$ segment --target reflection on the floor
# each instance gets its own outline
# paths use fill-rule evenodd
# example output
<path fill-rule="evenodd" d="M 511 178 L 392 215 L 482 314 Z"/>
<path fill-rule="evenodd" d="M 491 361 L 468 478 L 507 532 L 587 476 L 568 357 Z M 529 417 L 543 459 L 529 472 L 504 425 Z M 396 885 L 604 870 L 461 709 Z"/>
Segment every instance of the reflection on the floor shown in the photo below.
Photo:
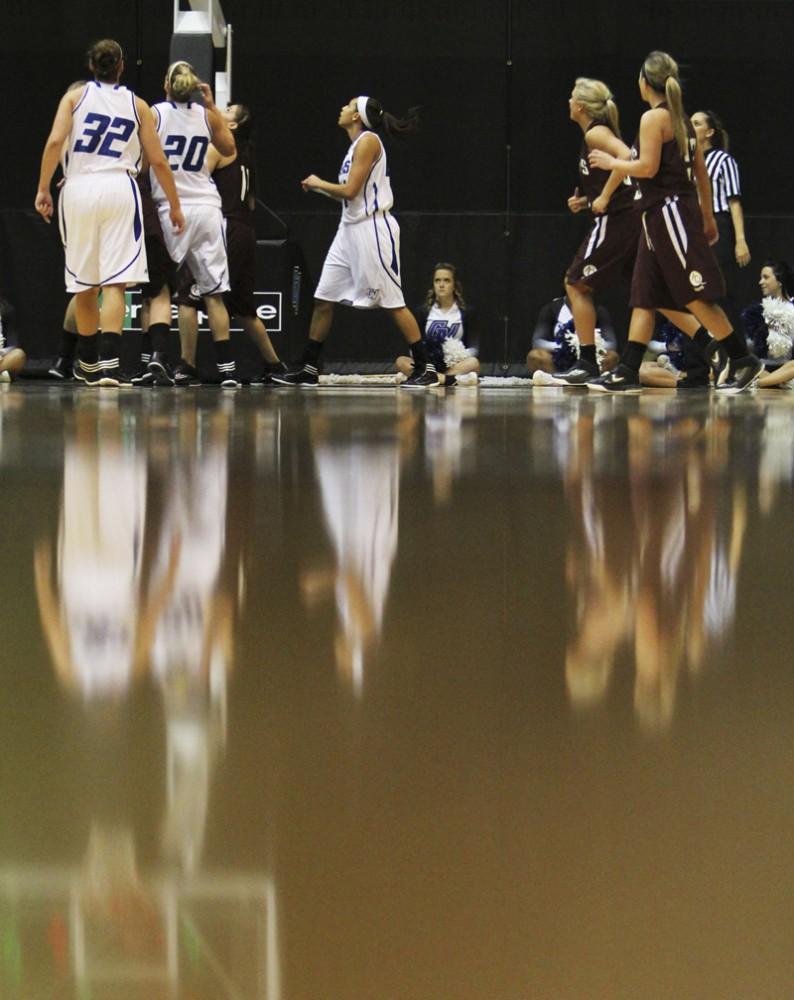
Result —
<path fill-rule="evenodd" d="M 0 490 L 4 535 L 0 582 L 6 626 L 0 706 L 4 818 L 0 835 L 0 997 L 9 1000 L 152 997 L 275 1000 L 307 997 L 484 1000 L 499 998 L 785 997 L 792 981 L 790 799 L 794 721 L 787 538 L 794 525 L 794 402 L 774 391 L 729 400 L 660 392 L 620 401 L 552 390 L 457 391 L 419 397 L 393 390 L 114 392 L 11 386 L 0 390 Z"/>

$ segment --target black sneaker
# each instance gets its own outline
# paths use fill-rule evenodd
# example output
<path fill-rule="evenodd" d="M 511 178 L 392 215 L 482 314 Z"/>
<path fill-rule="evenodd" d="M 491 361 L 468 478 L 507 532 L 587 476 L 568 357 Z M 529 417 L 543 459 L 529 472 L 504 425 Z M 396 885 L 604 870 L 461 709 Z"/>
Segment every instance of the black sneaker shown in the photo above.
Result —
<path fill-rule="evenodd" d="M 98 361 L 94 362 L 85 362 L 77 360 L 73 368 L 73 375 L 75 380 L 87 385 L 93 385 L 98 384 L 97 376 L 102 370 L 102 362 Z"/>
<path fill-rule="evenodd" d="M 732 370 L 728 379 L 716 387 L 721 395 L 737 394 L 752 387 L 764 370 L 763 362 L 754 355 L 749 355 L 731 365 Z"/>
<path fill-rule="evenodd" d="M 423 370 L 418 372 L 416 370 L 401 383 L 400 387 L 406 389 L 425 389 L 442 386 L 438 379 L 437 373 L 433 367 L 429 366 Z"/>
<path fill-rule="evenodd" d="M 86 374 L 85 381 L 88 386 L 97 387 L 119 387 L 122 383 L 122 379 L 119 367 L 118 361 L 100 361 L 96 365 L 82 366 Z"/>
<path fill-rule="evenodd" d="M 580 361 L 568 370 L 556 373 L 549 373 L 537 370 L 533 373 L 532 382 L 533 386 L 583 387 L 592 380 L 599 377 L 599 371 L 598 366 L 584 361 Z"/>
<path fill-rule="evenodd" d="M 290 372 L 280 373 L 275 373 L 271 376 L 273 385 L 308 387 L 317 387 L 319 384 L 319 371 L 317 367 L 308 363 L 304 363 L 299 369 Z"/>
<path fill-rule="evenodd" d="M 721 386 L 729 377 L 730 365 L 730 360 L 727 353 L 718 340 L 712 339 L 711 343 L 707 347 L 704 352 L 704 358 L 710 369 L 715 387 Z"/>
<path fill-rule="evenodd" d="M 172 386 L 175 384 L 174 373 L 162 352 L 154 352 L 147 366 L 148 370 L 152 375 L 154 379 L 154 384 L 158 386 Z"/>
<path fill-rule="evenodd" d="M 607 393 L 641 393 L 641 386 L 638 372 L 622 364 L 618 364 L 615 369 L 586 383 L 587 389 L 594 392 Z"/>
<path fill-rule="evenodd" d="M 177 387 L 196 387 L 202 385 L 196 369 L 182 360 L 176 366 L 173 371 L 174 383 Z"/>
<path fill-rule="evenodd" d="M 443 388 L 453 388 L 457 386 L 457 379 L 455 375 L 446 374 L 444 377 Z"/>
<path fill-rule="evenodd" d="M 289 373 L 289 370 L 283 362 L 265 363 L 262 371 L 251 378 L 248 384 L 252 386 L 262 386 L 274 384 L 274 375 L 285 375 Z"/>
<path fill-rule="evenodd" d="M 64 382 L 73 380 L 74 376 L 74 369 L 76 365 L 72 358 L 60 355 L 48 370 L 48 375 L 53 378 Z"/>
<path fill-rule="evenodd" d="M 136 387 L 152 387 L 155 383 L 155 377 L 153 373 L 148 370 L 148 366 L 145 365 L 140 368 L 130 375 L 130 380 L 131 384 Z"/>
<path fill-rule="evenodd" d="M 241 383 L 238 381 L 236 371 L 236 362 L 217 363 L 217 367 L 221 388 L 231 388 L 235 389 L 240 387 Z"/>

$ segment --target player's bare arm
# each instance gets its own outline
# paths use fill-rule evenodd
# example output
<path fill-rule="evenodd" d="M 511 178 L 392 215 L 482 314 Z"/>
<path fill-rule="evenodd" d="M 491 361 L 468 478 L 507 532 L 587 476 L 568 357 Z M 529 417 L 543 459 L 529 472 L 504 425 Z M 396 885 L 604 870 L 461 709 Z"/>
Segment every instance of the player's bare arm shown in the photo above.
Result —
<path fill-rule="evenodd" d="M 222 156 L 233 156 L 236 152 L 236 145 L 233 134 L 226 121 L 215 104 L 211 88 L 208 83 L 200 82 L 198 88 L 202 96 L 209 126 L 212 134 L 212 143 Z"/>
<path fill-rule="evenodd" d="M 381 154 L 381 145 L 373 133 L 365 133 L 356 146 L 349 174 L 346 182 L 342 184 L 326 181 L 314 174 L 309 175 L 300 182 L 304 191 L 314 191 L 331 197 L 337 200 L 351 200 L 357 196 L 364 185 L 373 165 L 379 158 Z"/>
<path fill-rule="evenodd" d="M 658 171 L 661 160 L 661 151 L 665 136 L 665 126 L 669 126 L 669 113 L 664 109 L 655 109 L 644 112 L 640 124 L 640 154 L 638 158 L 626 160 L 613 156 L 603 150 L 593 150 L 589 155 L 588 160 L 591 166 L 610 171 L 616 171 L 625 176 L 644 178 L 654 177 Z"/>
<path fill-rule="evenodd" d="M 70 134 L 75 98 L 74 92 L 69 92 L 63 96 L 59 104 L 42 156 L 37 192 L 34 204 L 37 212 L 49 223 L 53 213 L 53 204 L 50 188 L 51 180 L 60 160 L 62 149 Z"/>

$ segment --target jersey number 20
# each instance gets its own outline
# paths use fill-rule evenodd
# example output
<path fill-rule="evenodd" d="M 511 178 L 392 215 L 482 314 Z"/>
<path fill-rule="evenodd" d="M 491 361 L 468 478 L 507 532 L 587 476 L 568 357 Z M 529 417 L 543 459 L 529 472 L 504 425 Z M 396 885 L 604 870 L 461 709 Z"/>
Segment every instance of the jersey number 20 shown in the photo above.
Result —
<path fill-rule="evenodd" d="M 199 172 L 203 166 L 209 142 L 208 138 L 204 136 L 193 136 L 188 144 L 186 135 L 174 134 L 166 137 L 162 147 L 173 171 L 181 169 L 188 172 Z"/>

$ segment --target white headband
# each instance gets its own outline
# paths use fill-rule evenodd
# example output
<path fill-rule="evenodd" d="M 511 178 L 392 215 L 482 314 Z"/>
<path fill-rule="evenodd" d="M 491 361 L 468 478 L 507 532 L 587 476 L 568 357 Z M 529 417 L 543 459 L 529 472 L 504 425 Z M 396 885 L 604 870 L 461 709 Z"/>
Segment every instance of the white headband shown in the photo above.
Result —
<path fill-rule="evenodd" d="M 358 113 L 365 127 L 370 128 L 372 127 L 366 113 L 366 107 L 369 97 L 365 96 L 359 96 L 357 99 L 357 107 Z"/>

